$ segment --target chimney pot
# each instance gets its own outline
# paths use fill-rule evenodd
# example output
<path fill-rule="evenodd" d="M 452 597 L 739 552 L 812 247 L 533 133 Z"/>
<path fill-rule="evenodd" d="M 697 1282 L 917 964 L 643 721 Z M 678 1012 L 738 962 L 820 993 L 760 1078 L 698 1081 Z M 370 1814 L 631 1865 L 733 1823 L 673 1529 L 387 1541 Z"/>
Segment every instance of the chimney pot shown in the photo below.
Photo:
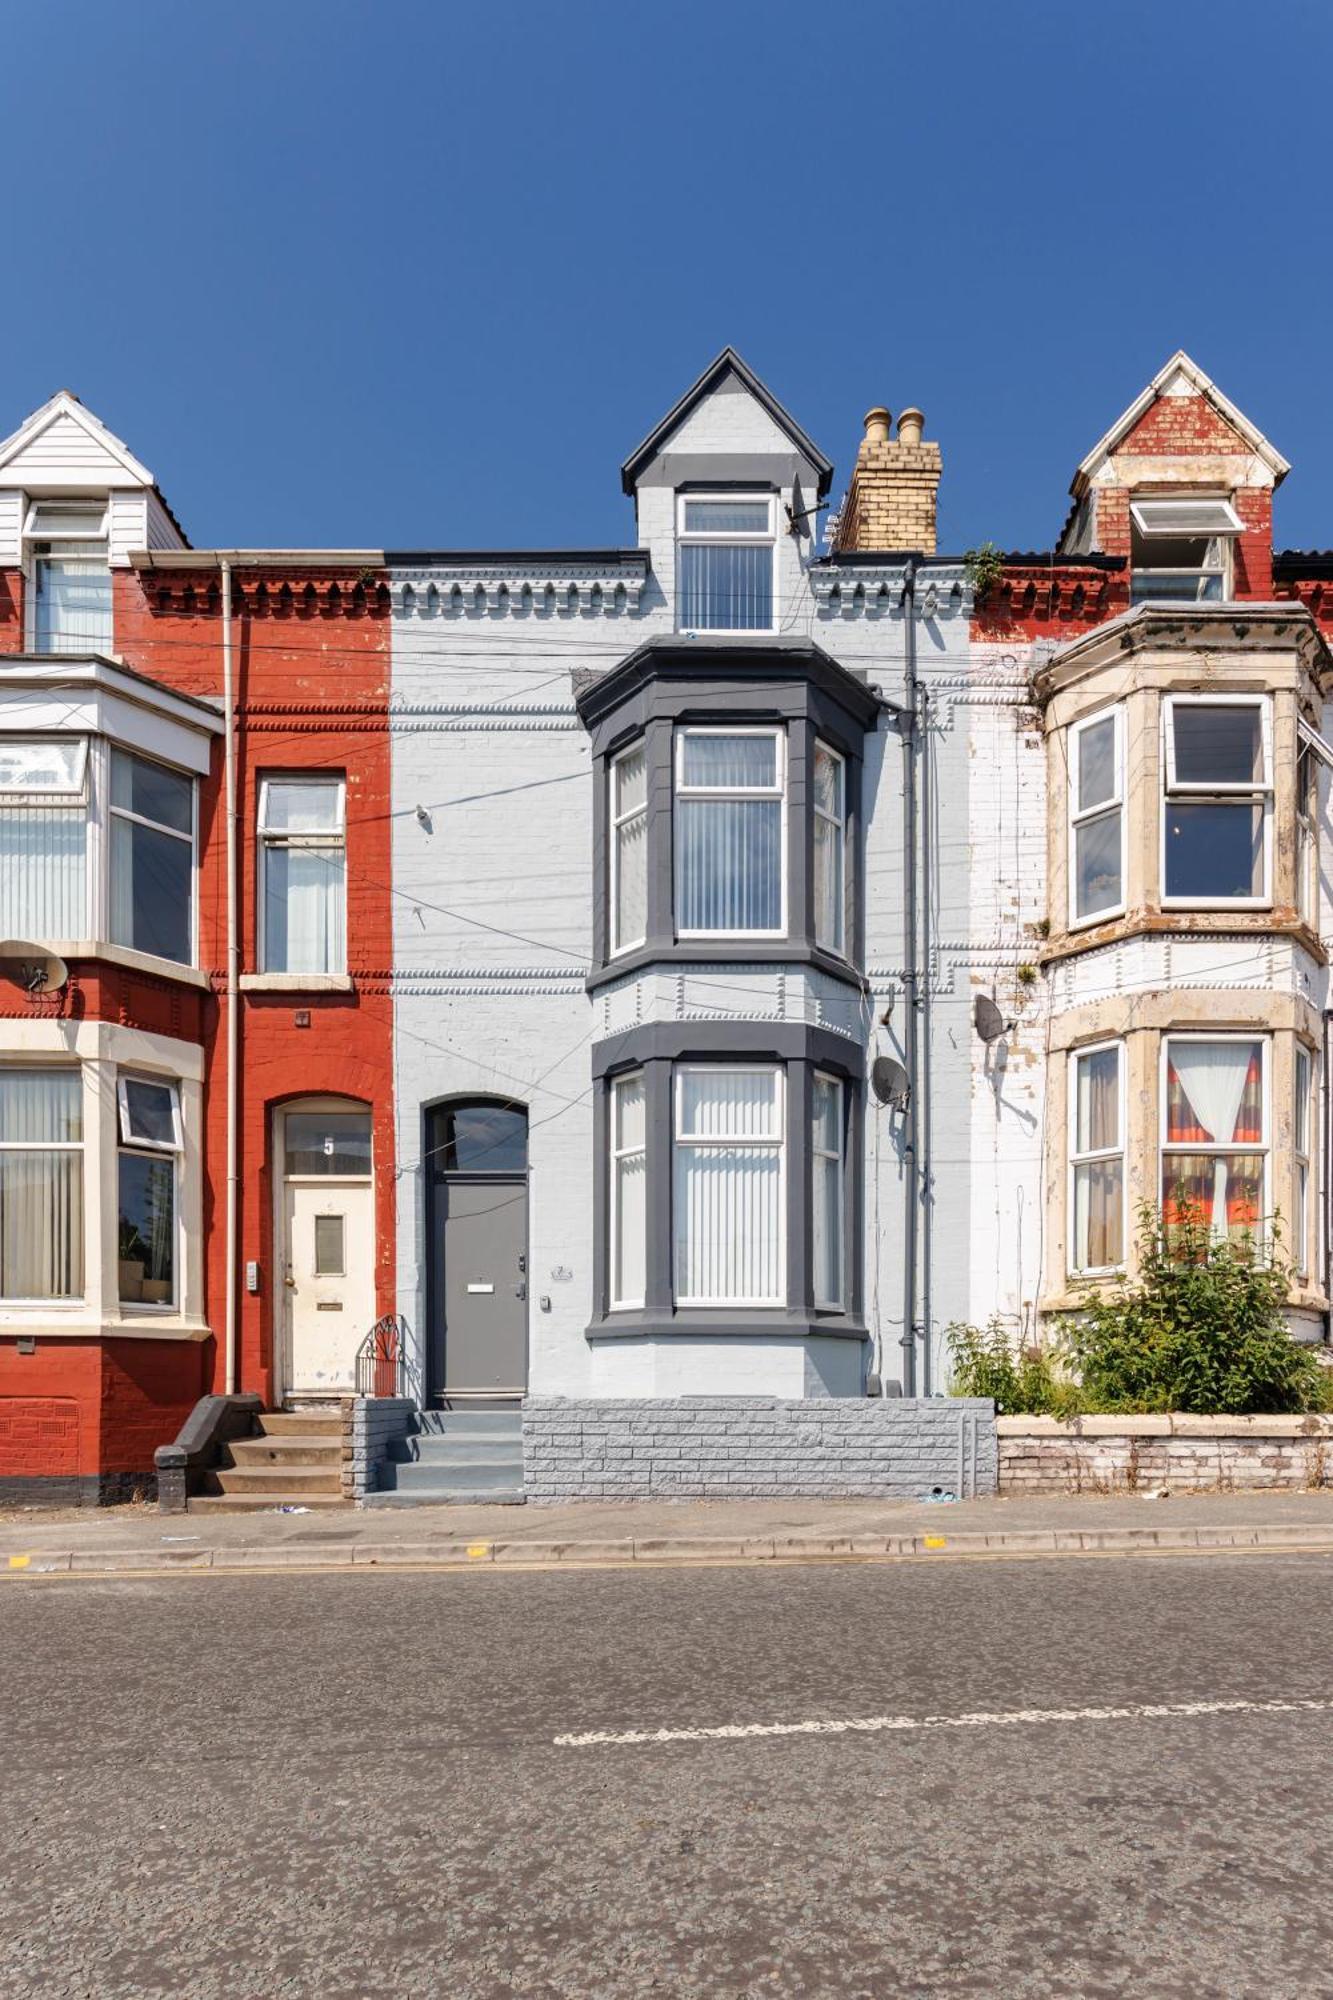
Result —
<path fill-rule="evenodd" d="M 886 443 L 890 440 L 891 422 L 891 413 L 887 407 L 877 406 L 867 412 L 863 420 L 866 441 L 874 443 Z"/>
<path fill-rule="evenodd" d="M 916 408 L 908 408 L 901 411 L 898 428 L 898 439 L 900 443 L 911 446 L 919 445 L 922 441 L 924 425 L 924 416 L 922 411 Z"/>

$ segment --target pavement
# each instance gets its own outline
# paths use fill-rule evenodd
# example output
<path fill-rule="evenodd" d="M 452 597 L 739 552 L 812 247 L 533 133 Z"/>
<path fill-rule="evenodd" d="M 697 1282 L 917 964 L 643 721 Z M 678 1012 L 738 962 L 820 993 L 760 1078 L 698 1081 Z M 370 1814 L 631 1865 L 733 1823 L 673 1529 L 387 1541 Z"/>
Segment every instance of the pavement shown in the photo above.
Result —
<path fill-rule="evenodd" d="M 672 1562 L 862 1561 L 1169 1551 L 1194 1553 L 1240 1547 L 1333 1549 L 1333 1490 L 1144 1498 L 1071 1496 L 1037 1500 L 996 1498 L 947 1504 L 824 1500 L 579 1503 L 532 1506 L 434 1506 L 409 1509 L 162 1515 L 150 1506 L 10 1512 L 0 1516 L 0 1579 L 68 1571 L 81 1573 L 402 1566 L 449 1569 L 490 1563 L 566 1567 Z"/>
<path fill-rule="evenodd" d="M 217 1576 L 194 1588 L 174 1578 L 46 1577 L 4 1593 L 0 1635 L 6 1725 L 0 1741 L 0 1990 L 7 2000 L 369 2000 L 380 1995 L 523 2000 L 912 2000 L 919 1995 L 991 2000 L 1299 2000 L 1330 1992 L 1333 1930 L 1326 1861 L 1333 1835 L 1333 1556 L 1261 1553 L 1170 1559 L 528 1571 Z"/>

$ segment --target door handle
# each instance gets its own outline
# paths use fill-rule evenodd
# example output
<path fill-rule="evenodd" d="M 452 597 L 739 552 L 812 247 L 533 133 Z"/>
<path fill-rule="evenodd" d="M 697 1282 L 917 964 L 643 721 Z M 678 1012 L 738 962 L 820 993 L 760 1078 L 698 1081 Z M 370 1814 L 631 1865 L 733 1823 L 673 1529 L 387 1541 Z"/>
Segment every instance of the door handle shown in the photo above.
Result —
<path fill-rule="evenodd" d="M 286 1288 L 296 1289 L 297 1281 L 291 1276 L 284 1277 L 284 1284 Z"/>
<path fill-rule="evenodd" d="M 521 1300 L 526 1299 L 527 1295 L 527 1287 L 525 1282 L 520 1282 L 515 1288 L 515 1297 Z"/>

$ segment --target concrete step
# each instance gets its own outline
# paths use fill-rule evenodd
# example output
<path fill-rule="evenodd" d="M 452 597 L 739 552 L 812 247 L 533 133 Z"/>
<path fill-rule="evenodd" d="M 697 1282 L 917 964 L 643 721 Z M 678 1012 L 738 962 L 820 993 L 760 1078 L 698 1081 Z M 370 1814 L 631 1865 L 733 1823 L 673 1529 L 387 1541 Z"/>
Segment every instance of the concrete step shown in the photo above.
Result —
<path fill-rule="evenodd" d="M 484 1462 L 506 1463 L 522 1467 L 522 1440 L 469 1434 L 462 1438 L 435 1435 L 415 1436 L 392 1440 L 387 1450 L 387 1456 L 399 1464 L 416 1463 L 445 1466 Z"/>
<path fill-rule="evenodd" d="M 270 1496 L 270 1503 L 307 1498 L 311 1495 L 341 1496 L 341 1470 L 337 1465 L 328 1468 L 278 1465 L 223 1467 L 205 1474 L 205 1493 L 224 1493 L 229 1496 L 250 1493 Z"/>
<path fill-rule="evenodd" d="M 257 1420 L 262 1433 L 267 1436 L 287 1436 L 299 1438 L 340 1438 L 342 1434 L 342 1419 L 340 1411 L 280 1411 L 264 1412 Z"/>
<path fill-rule="evenodd" d="M 352 1502 L 344 1497 L 319 1494 L 284 1495 L 245 1493 L 191 1495 L 187 1502 L 188 1512 L 236 1512 L 271 1511 L 285 1505 L 321 1510 L 351 1508 Z"/>
<path fill-rule="evenodd" d="M 461 1465 L 437 1462 L 390 1463 L 380 1466 L 377 1493 L 392 1492 L 444 1499 L 459 1496 L 523 1494 L 522 1465 L 507 1459 L 474 1461 Z"/>
<path fill-rule="evenodd" d="M 422 1410 L 417 1413 L 417 1431 L 421 1435 L 521 1437 L 521 1413 L 516 1410 Z"/>
<path fill-rule="evenodd" d="M 228 1448 L 235 1466 L 249 1467 L 267 1464 L 289 1466 L 340 1466 L 343 1447 L 341 1437 L 308 1436 L 300 1434 L 283 1434 L 274 1436 L 232 1440 Z"/>

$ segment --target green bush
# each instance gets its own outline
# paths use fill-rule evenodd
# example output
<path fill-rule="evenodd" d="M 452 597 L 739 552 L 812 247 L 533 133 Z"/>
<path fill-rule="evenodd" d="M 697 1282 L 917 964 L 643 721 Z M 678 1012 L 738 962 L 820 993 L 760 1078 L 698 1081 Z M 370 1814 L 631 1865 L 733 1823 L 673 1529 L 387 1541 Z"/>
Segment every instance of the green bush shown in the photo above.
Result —
<path fill-rule="evenodd" d="M 951 1394 L 993 1398 L 999 1414 L 1046 1414 L 1066 1419 L 1083 1408 L 1078 1388 L 1059 1374 L 1056 1354 L 1040 1348 L 1024 1347 L 1015 1352 L 1008 1332 L 997 1317 L 984 1329 L 958 1322 L 946 1330 L 951 1360 Z"/>
<path fill-rule="evenodd" d="M 1290 1273 L 1276 1251 L 1276 1229 L 1270 1231 L 1271 1248 L 1247 1234 L 1238 1241 L 1214 1236 L 1203 1214 L 1187 1214 L 1167 1228 L 1150 1204 L 1144 1204 L 1139 1217 L 1139 1277 L 1107 1291 L 1090 1291 L 1086 1305 L 1066 1326 L 1066 1350 L 1089 1410 L 1110 1413 L 1280 1414 L 1327 1408 L 1329 1377 L 1312 1351 L 1292 1340 L 1284 1315 Z"/>
<path fill-rule="evenodd" d="M 1236 1241 L 1214 1237 L 1205 1216 L 1188 1214 L 1168 1228 L 1148 1203 L 1139 1218 L 1139 1277 L 1107 1289 L 1089 1287 L 1085 1307 L 1067 1317 L 1061 1338 L 1041 1348 L 1015 1347 L 998 1319 L 983 1329 L 957 1323 L 948 1329 L 952 1394 L 992 1397 L 1000 1414 L 1052 1415 L 1189 1413 L 1226 1415 L 1299 1413 L 1333 1408 L 1333 1372 L 1323 1367 L 1312 1350 L 1293 1341 L 1284 1316 L 1290 1273 L 1276 1251 L 1276 1229 L 1269 1231 L 1269 1247 L 1248 1235 Z"/>

